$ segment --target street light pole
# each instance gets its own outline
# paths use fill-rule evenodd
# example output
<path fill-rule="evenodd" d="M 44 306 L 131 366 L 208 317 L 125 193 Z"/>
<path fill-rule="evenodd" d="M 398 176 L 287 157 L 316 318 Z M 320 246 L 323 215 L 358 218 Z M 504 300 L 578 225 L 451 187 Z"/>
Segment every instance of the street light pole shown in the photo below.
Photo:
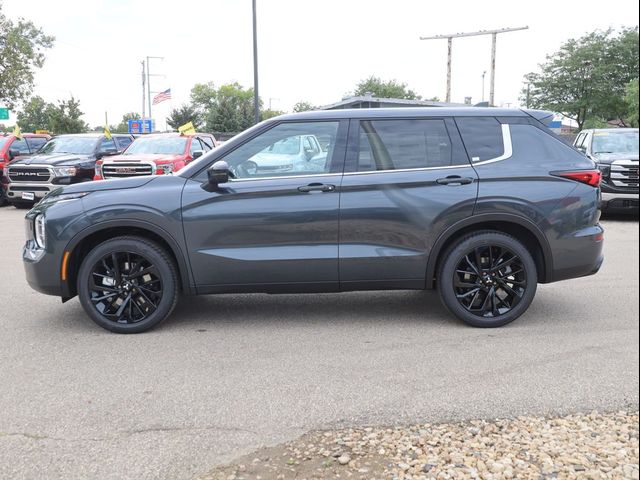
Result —
<path fill-rule="evenodd" d="M 260 120 L 259 96 L 258 83 L 258 54 L 257 47 L 258 49 L 257 38 L 257 21 L 256 0 L 252 0 L 253 20 L 253 57 L 254 79 L 254 122 L 257 124 Z"/>
<path fill-rule="evenodd" d="M 148 118 L 152 120 L 152 110 L 151 89 L 150 78 L 152 75 L 150 72 L 150 59 L 159 59 L 163 61 L 164 57 L 152 56 L 147 56 L 146 59 L 147 72 L 146 70 L 147 78 L 147 85 L 148 107 Z M 156 76 L 158 75 L 153 75 Z"/>

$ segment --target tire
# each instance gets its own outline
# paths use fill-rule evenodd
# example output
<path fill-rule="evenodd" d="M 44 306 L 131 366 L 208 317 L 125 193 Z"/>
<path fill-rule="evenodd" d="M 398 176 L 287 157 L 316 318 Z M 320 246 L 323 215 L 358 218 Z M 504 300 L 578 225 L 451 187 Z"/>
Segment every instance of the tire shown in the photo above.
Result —
<path fill-rule="evenodd" d="M 532 255 L 522 243 L 510 235 L 494 231 L 480 231 L 461 238 L 447 250 L 440 265 L 437 278 L 440 297 L 447 310 L 469 325 L 476 327 L 493 328 L 505 325 L 517 319 L 527 310 L 534 298 L 537 288 L 537 270 Z"/>
<path fill-rule="evenodd" d="M 9 202 L 17 209 L 32 209 L 35 204 L 36 203 L 26 202 Z"/>
<path fill-rule="evenodd" d="M 140 237 L 118 237 L 106 241 L 95 247 L 85 258 L 78 273 L 77 288 L 80 301 L 85 311 L 96 324 L 108 330 L 118 333 L 138 333 L 150 330 L 168 317 L 175 307 L 178 297 L 178 279 L 176 266 L 167 252 L 155 243 Z"/>

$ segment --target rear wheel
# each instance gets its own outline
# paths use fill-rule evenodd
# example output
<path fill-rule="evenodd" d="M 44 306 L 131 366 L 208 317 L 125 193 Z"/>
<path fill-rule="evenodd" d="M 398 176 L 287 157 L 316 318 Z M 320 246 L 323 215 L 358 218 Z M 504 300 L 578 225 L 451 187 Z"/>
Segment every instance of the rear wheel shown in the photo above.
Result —
<path fill-rule="evenodd" d="M 537 275 L 536 266 L 531 254 L 524 245 L 512 236 L 500 232 L 484 231 L 474 233 L 461 239 L 449 248 L 446 252 L 438 274 L 438 286 L 442 302 L 449 311 L 469 325 L 480 327 L 498 327 L 514 321 L 528 309 L 535 295 L 537 287 Z"/>
<path fill-rule="evenodd" d="M 178 289 L 176 267 L 167 253 L 155 243 L 139 237 L 119 237 L 104 242 L 96 247 L 87 255 L 82 264 L 78 276 L 78 293 L 83 308 L 95 323 L 108 330 L 119 333 L 137 333 L 149 330 L 168 317 L 177 303 Z"/>

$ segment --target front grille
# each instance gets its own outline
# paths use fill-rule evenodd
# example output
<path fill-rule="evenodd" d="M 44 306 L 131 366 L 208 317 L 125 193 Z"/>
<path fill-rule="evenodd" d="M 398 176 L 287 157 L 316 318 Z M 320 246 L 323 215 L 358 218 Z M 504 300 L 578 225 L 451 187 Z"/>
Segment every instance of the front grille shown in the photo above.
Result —
<path fill-rule="evenodd" d="M 15 166 L 10 166 L 8 169 L 8 176 L 11 182 L 20 183 L 22 182 L 27 183 L 49 183 L 51 178 L 51 171 L 46 167 Z"/>
<path fill-rule="evenodd" d="M 15 192 L 23 192 L 21 191 L 31 192 L 42 191 L 47 192 L 50 190 L 48 187 L 28 186 L 15 186 L 15 185 L 11 187 L 11 190 Z"/>
<path fill-rule="evenodd" d="M 610 176 L 612 184 L 617 187 L 622 187 L 638 189 L 639 183 L 639 162 L 636 160 L 619 160 L 613 162 L 611 165 L 611 172 Z"/>
<path fill-rule="evenodd" d="M 143 163 L 110 163 L 102 165 L 102 175 L 104 179 L 115 178 L 121 178 L 138 176 L 153 175 L 153 166 L 149 164 Z"/>

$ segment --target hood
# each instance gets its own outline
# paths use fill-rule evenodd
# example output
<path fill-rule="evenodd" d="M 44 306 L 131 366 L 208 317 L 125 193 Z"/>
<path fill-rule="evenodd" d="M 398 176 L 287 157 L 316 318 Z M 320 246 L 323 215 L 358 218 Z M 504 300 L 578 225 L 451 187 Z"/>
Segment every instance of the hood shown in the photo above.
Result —
<path fill-rule="evenodd" d="M 156 162 L 163 161 L 172 161 L 181 160 L 185 159 L 186 155 L 182 154 L 132 154 L 128 155 L 117 155 L 103 158 L 103 163 L 110 163 L 146 161 Z"/>
<path fill-rule="evenodd" d="M 85 155 L 62 153 L 57 154 L 38 154 L 27 157 L 18 157 L 11 162 L 11 165 L 24 165 L 39 164 L 55 166 L 72 166 L 96 160 L 90 155 Z"/>
<path fill-rule="evenodd" d="M 159 177 L 152 176 L 144 176 L 140 177 L 131 177 L 119 179 L 86 182 L 65 186 L 52 191 L 48 196 L 53 196 L 61 194 L 66 194 L 103 191 L 109 190 L 132 189 L 142 187 Z"/>
<path fill-rule="evenodd" d="M 593 155 L 593 157 L 598 163 L 609 164 L 617 160 L 626 160 L 639 161 L 639 154 L 626 152 L 627 153 L 605 153 Z"/>

